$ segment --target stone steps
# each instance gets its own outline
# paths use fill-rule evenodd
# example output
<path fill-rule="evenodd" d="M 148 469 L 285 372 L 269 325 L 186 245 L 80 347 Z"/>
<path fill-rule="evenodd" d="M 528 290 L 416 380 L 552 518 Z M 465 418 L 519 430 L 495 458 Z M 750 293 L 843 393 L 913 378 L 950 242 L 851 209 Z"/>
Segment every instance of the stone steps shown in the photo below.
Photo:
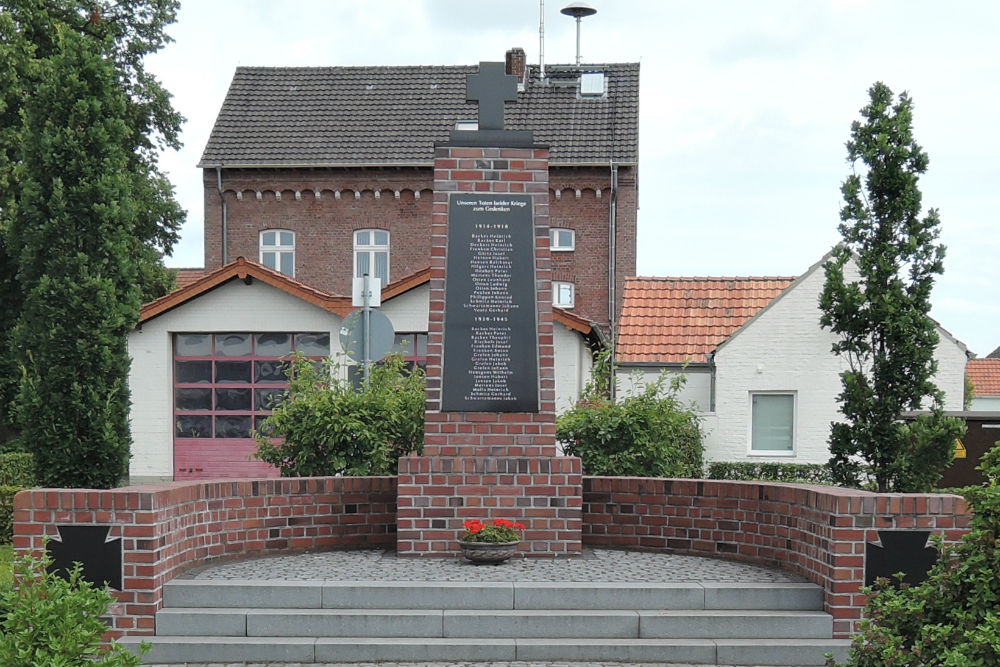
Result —
<path fill-rule="evenodd" d="M 826 651 L 844 657 L 849 642 L 831 639 L 832 618 L 822 611 L 822 594 L 817 586 L 795 583 L 755 584 L 641 584 L 504 582 L 500 583 L 416 582 L 283 582 L 178 580 L 164 585 L 164 607 L 157 615 L 157 635 L 146 663 L 218 662 L 371 662 L 610 661 L 741 665 L 823 665 Z M 129 638 L 122 642 L 133 647 L 141 638 Z"/>

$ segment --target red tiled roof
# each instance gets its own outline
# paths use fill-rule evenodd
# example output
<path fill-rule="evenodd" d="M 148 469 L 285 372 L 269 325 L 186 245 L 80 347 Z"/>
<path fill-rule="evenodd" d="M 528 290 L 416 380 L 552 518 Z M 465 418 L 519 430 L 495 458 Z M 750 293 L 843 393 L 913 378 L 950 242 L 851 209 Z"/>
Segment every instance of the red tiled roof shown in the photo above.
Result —
<path fill-rule="evenodd" d="M 256 278 L 336 314 L 346 316 L 353 308 L 350 297 L 333 295 L 308 286 L 254 261 L 239 257 L 234 261 L 209 273 L 202 269 L 177 269 L 178 289 L 143 306 L 140 310 L 139 324 L 143 323 L 233 279 Z M 430 282 L 430 268 L 426 267 L 394 281 L 382 289 L 382 300 L 388 300 Z M 575 330 L 586 336 L 591 336 L 595 330 L 592 323 L 577 315 L 553 306 L 553 319 L 570 329 Z"/>
<path fill-rule="evenodd" d="M 140 310 L 139 325 L 233 279 L 249 280 L 256 279 L 296 296 L 319 307 L 345 317 L 351 311 L 351 298 L 331 295 L 301 283 L 263 265 L 239 256 L 236 260 L 204 275 L 193 282 L 142 306 Z"/>
<path fill-rule="evenodd" d="M 966 371 L 974 387 L 975 396 L 1000 396 L 1000 358 L 982 358 L 980 359 L 972 359 L 967 362 Z"/>
<path fill-rule="evenodd" d="M 636 277 L 626 279 L 622 315 L 619 326 L 617 349 L 618 360 L 622 362 L 704 362 L 707 355 L 768 304 L 794 281 L 795 277 L 678 277 L 652 278 Z"/>
<path fill-rule="evenodd" d="M 202 278 L 209 273 L 203 268 L 176 268 L 176 285 L 178 289 L 185 287 Z"/>

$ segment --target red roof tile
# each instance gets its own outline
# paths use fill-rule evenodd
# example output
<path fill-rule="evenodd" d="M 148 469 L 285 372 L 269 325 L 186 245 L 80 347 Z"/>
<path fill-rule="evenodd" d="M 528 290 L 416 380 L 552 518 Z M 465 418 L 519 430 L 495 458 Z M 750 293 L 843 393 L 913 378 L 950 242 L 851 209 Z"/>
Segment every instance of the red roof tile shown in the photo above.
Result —
<path fill-rule="evenodd" d="M 708 354 L 769 303 L 794 281 L 795 277 L 679 277 L 651 278 L 637 277 L 626 279 L 622 315 L 619 325 L 617 348 L 618 360 L 624 362 L 702 362 Z"/>
<path fill-rule="evenodd" d="M 976 396 L 1000 396 L 1000 358 L 983 358 L 979 359 L 972 359 L 967 362 L 966 370 L 970 380 L 975 388 L 974 392 Z"/>
<path fill-rule="evenodd" d="M 178 289 L 185 287 L 202 278 L 209 273 L 203 268 L 179 268 L 174 270 L 176 271 L 176 285 Z"/>

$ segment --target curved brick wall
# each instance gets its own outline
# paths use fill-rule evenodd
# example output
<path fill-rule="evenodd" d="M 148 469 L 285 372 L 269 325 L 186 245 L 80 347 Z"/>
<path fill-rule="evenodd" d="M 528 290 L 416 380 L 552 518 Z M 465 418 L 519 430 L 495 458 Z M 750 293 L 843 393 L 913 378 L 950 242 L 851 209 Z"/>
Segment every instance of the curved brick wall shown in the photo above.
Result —
<path fill-rule="evenodd" d="M 170 483 L 105 491 L 40 489 L 21 492 L 15 498 L 15 548 L 41 550 L 44 535 L 56 535 L 59 524 L 109 525 L 111 538 L 122 538 L 124 591 L 116 594 L 120 602 L 111 612 L 114 634 L 151 634 L 164 583 L 184 570 L 213 559 L 308 549 L 396 547 L 396 477 L 354 477 Z M 829 487 L 771 483 L 665 479 L 584 477 L 583 484 L 583 541 L 584 545 L 669 551 L 740 559 L 783 568 L 805 576 L 826 589 L 826 610 L 834 616 L 836 636 L 849 636 L 860 616 L 864 598 L 858 591 L 864 578 L 865 543 L 878 541 L 878 530 L 925 528 L 955 542 L 966 532 L 969 517 L 963 500 L 956 495 L 880 494 Z"/>
<path fill-rule="evenodd" d="M 122 538 L 124 591 L 116 593 L 119 603 L 110 613 L 115 634 L 153 634 L 155 612 L 162 606 L 162 585 L 186 569 L 217 558 L 263 554 L 273 552 L 327 548 L 396 547 L 396 477 L 344 477 L 338 478 L 298 478 L 203 482 L 178 482 L 103 491 L 50 489 L 24 491 L 15 496 L 15 549 L 42 551 L 44 535 L 55 536 L 59 525 L 76 524 L 109 525 L 111 538 Z"/>
<path fill-rule="evenodd" d="M 740 559 L 782 568 L 802 575 L 825 588 L 825 610 L 834 616 L 834 636 L 847 637 L 856 628 L 865 600 L 859 590 L 864 581 L 865 543 L 878 541 L 878 530 L 924 529 L 944 535 L 946 541 L 957 541 L 967 530 L 969 515 L 964 501 L 960 496 L 928 494 L 881 494 L 834 487 L 776 483 L 678 479 L 585 477 L 583 485 L 583 541 L 585 545 L 656 550 Z"/>

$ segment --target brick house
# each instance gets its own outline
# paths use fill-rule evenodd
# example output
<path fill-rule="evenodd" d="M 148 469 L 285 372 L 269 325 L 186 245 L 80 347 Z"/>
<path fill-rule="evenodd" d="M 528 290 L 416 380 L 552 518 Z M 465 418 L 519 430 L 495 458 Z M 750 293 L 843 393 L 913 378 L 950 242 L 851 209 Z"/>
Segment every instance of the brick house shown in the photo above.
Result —
<path fill-rule="evenodd" d="M 973 389 L 973 394 L 970 404 L 970 409 L 974 411 L 1000 411 L 1000 348 L 984 358 L 968 360 L 966 371 Z"/>
<path fill-rule="evenodd" d="M 249 431 L 269 412 L 267 398 L 285 386 L 272 370 L 281 356 L 293 351 L 344 361 L 338 335 L 344 317 L 349 313 L 352 279 L 365 273 L 383 280 L 385 299 L 381 308 L 393 324 L 398 347 L 417 365 L 426 353 L 435 143 L 449 140 L 449 131 L 477 125 L 476 102 L 466 102 L 466 79 L 478 66 L 403 67 L 238 68 L 200 162 L 205 182 L 205 273 L 183 273 L 179 290 L 143 307 L 138 328 L 130 334 L 133 452 L 130 473 L 133 481 L 275 475 L 277 471 L 249 458 L 255 447 Z M 626 276 L 635 273 L 638 64 L 547 66 L 544 80 L 516 48 L 507 54 L 506 71 L 519 79 L 517 101 L 505 105 L 506 128 L 533 130 L 536 142 L 550 145 L 549 185 L 557 410 L 571 406 L 589 377 L 592 349 L 604 340 L 617 315 Z M 510 181 L 509 192 L 524 192 L 524 183 Z M 452 174 L 478 165 L 453 164 Z"/>
<path fill-rule="evenodd" d="M 836 398 L 841 392 L 840 372 L 847 369 L 846 361 L 830 352 L 836 336 L 819 325 L 818 298 L 825 280 L 822 267 L 827 255 L 798 277 L 719 277 L 629 278 L 626 284 L 617 353 L 619 392 L 628 392 L 655 378 L 663 371 L 686 374 L 687 382 L 680 395 L 681 401 L 693 403 L 701 416 L 707 461 L 781 461 L 799 463 L 821 463 L 830 459 L 827 443 L 831 422 L 841 419 Z M 945 394 L 945 410 L 962 410 L 967 347 L 938 325 L 939 342 L 934 355 L 939 367 L 933 381 Z"/>
<path fill-rule="evenodd" d="M 466 79 L 478 66 L 396 67 L 238 68 L 198 166 L 203 169 L 205 200 L 205 268 L 211 271 L 239 256 L 255 259 L 308 285 L 335 294 L 350 294 L 351 278 L 367 270 L 385 284 L 429 266 L 434 144 L 447 140 L 450 129 L 476 127 L 477 103 L 466 101 Z M 505 104 L 505 128 L 533 131 L 537 143 L 550 145 L 550 202 L 554 299 L 556 304 L 594 322 L 607 332 L 618 312 L 625 277 L 635 275 L 638 141 L 638 63 L 546 67 L 543 80 L 519 48 L 506 55 L 506 71 L 519 79 L 518 101 Z M 512 182 L 510 192 L 524 191 Z"/>

